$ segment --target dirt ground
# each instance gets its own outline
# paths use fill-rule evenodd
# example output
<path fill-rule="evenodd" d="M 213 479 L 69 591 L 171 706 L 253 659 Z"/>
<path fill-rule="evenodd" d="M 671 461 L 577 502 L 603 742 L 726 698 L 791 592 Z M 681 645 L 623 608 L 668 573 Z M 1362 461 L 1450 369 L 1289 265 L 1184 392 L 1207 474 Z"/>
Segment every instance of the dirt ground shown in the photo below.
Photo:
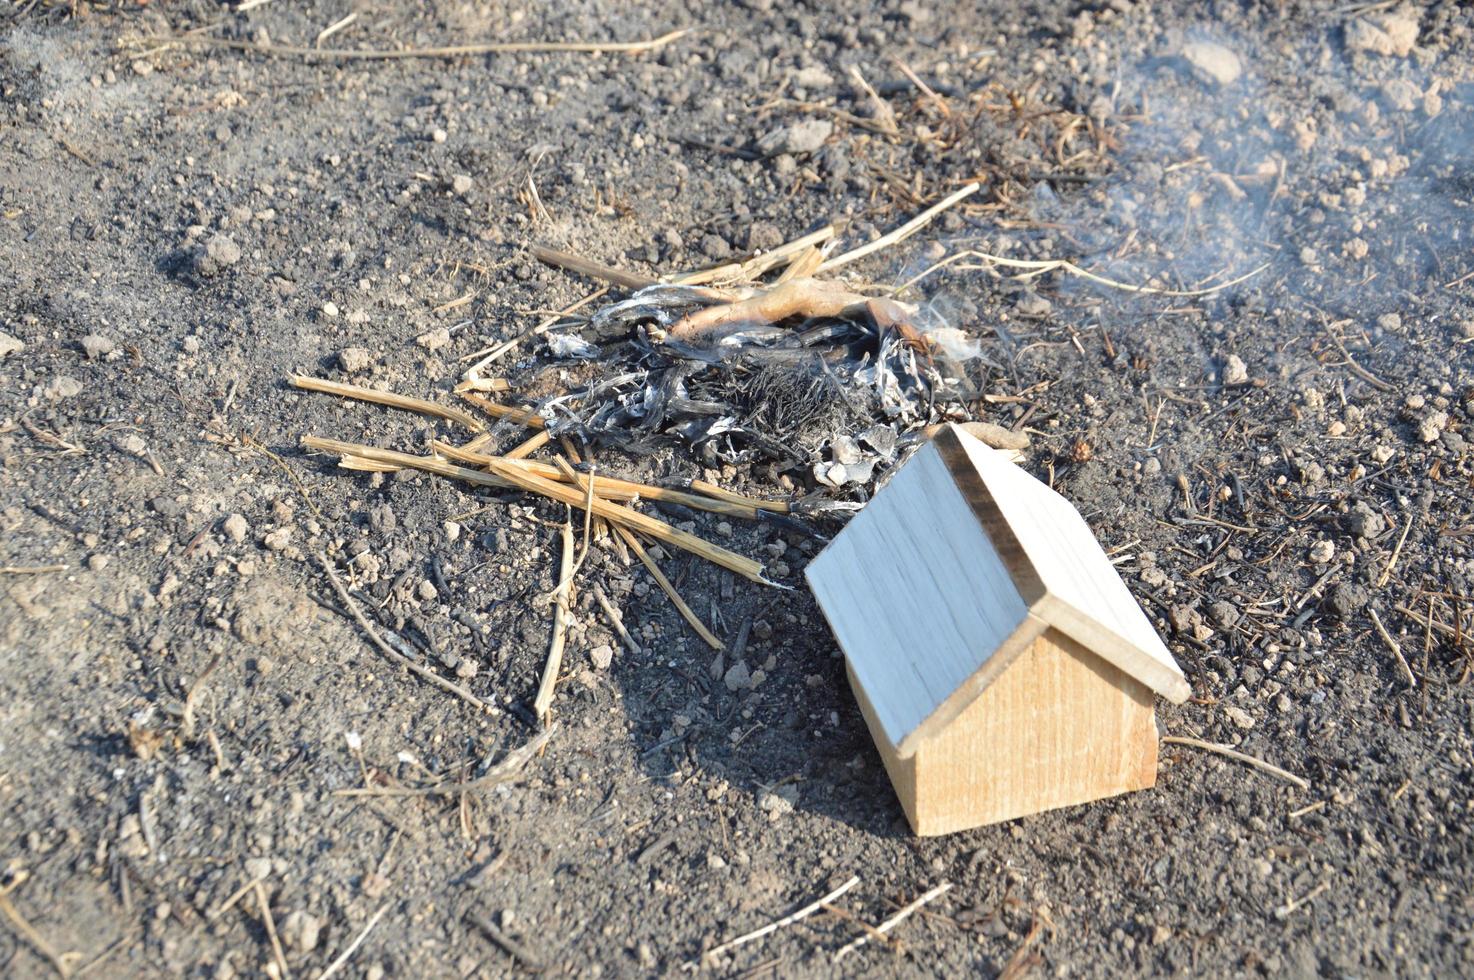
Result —
<path fill-rule="evenodd" d="M 711 947 L 811 902 L 854 874 L 861 882 L 827 911 L 699 967 L 707 975 L 1459 975 L 1474 972 L 1470 661 L 1474 374 L 1474 15 L 1458 4 L 903 2 L 691 5 L 273 2 L 245 12 L 198 0 L 115 7 L 19 2 L 0 14 L 0 844 L 0 976 L 124 976 L 315 976 L 362 936 L 339 976 L 676 975 Z M 853 281 L 897 285 L 968 248 L 1021 260 L 1067 258 L 1114 281 L 1186 291 L 1260 272 L 1206 297 L 1135 293 L 1056 270 L 1025 282 L 974 259 L 929 274 L 910 292 L 979 341 L 963 413 L 1029 433 L 1028 468 L 1078 504 L 1183 667 L 1195 697 L 1157 712 L 1164 733 L 1230 744 L 1304 778 L 1309 789 L 1210 753 L 1165 743 L 1156 789 L 944 838 L 911 836 L 845 681 L 842 661 L 801 576 L 834 520 L 791 526 L 666 511 L 661 516 L 764 562 L 788 591 L 769 590 L 677 553 L 659 560 L 727 648 L 717 656 L 680 619 L 644 571 L 602 545 L 589 554 L 547 750 L 494 790 L 406 796 L 380 791 L 470 780 L 534 735 L 526 713 L 547 653 L 563 509 L 514 492 L 480 493 L 424 475 L 351 473 L 297 447 L 307 432 L 422 452 L 446 424 L 287 388 L 294 371 L 447 400 L 464 358 L 590 293 L 595 283 L 534 262 L 527 246 L 546 243 L 648 276 L 706 266 L 841 220 L 847 245 L 861 244 L 974 178 L 984 190 L 916 237 L 846 270 Z M 698 30 L 648 54 L 527 53 L 370 62 L 160 44 L 168 31 L 304 46 L 356 8 L 326 46 L 391 48 L 495 40 L 642 40 L 688 25 Z M 756 496 L 829 493 L 806 467 L 712 460 L 674 443 L 641 456 L 602 451 L 602 471 L 660 482 L 703 476 Z M 349 574 L 371 614 L 435 671 L 498 707 L 487 714 L 389 664 L 345 615 L 314 556 Z M 530 342 L 496 366 L 517 399 L 554 390 L 575 370 Z M 835 950 L 942 881 L 953 888 L 893 933 L 836 963 Z M 591 586 L 623 614 L 640 652 L 623 647 Z"/>

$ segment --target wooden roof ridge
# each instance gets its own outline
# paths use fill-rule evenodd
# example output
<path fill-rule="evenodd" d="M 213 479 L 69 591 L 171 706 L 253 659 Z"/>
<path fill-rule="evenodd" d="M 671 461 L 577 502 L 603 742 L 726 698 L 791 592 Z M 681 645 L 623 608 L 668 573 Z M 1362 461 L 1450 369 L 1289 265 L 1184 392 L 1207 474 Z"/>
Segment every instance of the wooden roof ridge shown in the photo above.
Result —
<path fill-rule="evenodd" d="M 1097 609 L 1082 608 L 1085 604 L 1051 590 L 1039 563 L 1045 556 L 1029 551 L 1004 510 L 983 469 L 991 469 L 995 478 L 1018 465 L 954 425 L 947 425 L 933 440 L 938 453 L 1010 574 L 1028 608 L 1030 618 L 1039 621 L 1038 633 L 1051 626 L 1173 703 L 1182 703 L 1192 694 L 1189 683 L 1102 549 L 1098 558 L 1121 589 L 1098 598 L 1117 606 L 1126 624 L 1136 617 L 1144 628 L 1131 635 L 1121 627 L 1123 620 L 1105 622 Z M 991 684 L 1013 660 L 1013 656 L 991 657 L 966 684 L 962 704 L 945 703 L 936 713 L 950 719 Z M 1036 484 L 1038 493 L 1062 501 L 1089 530 L 1071 501 L 1020 469 L 1017 473 Z M 980 459 L 995 462 L 999 467 L 977 466 Z"/>

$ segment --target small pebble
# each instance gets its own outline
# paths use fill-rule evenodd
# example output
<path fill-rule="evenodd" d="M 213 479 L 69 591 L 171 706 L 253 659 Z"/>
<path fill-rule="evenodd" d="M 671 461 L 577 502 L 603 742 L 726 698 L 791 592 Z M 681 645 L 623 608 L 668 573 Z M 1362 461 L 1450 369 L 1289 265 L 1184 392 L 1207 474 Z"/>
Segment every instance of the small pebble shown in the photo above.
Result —
<path fill-rule="evenodd" d="M 1240 58 L 1235 52 L 1223 45 L 1213 42 L 1202 41 L 1187 43 L 1182 49 L 1182 57 L 1189 63 L 1200 78 L 1220 86 L 1230 85 L 1240 77 L 1243 71 L 1243 64 Z"/>
<path fill-rule="evenodd" d="M 1237 354 L 1231 354 L 1226 358 L 1223 377 L 1224 384 L 1228 386 L 1239 386 L 1249 383 L 1249 376 L 1246 364 Z"/>
<path fill-rule="evenodd" d="M 293 910 L 283 921 L 279 931 L 282 943 L 289 949 L 302 952 L 310 952 L 318 946 L 321 930 L 321 923 L 317 917 L 300 910 Z"/>
<path fill-rule="evenodd" d="M 204 256 L 218 267 L 224 268 L 236 264 L 242 258 L 242 250 L 229 235 L 222 234 L 216 234 L 207 240 L 204 246 Z"/>
<path fill-rule="evenodd" d="M 231 513 L 223 523 L 222 528 L 227 537 L 234 543 L 239 544 L 244 542 L 249 532 L 249 525 L 245 518 L 240 513 Z"/>
<path fill-rule="evenodd" d="M 768 815 L 770 821 L 775 822 L 788 814 L 792 813 L 798 800 L 798 788 L 791 783 L 760 794 L 758 801 L 758 807 Z"/>
<path fill-rule="evenodd" d="M 1253 717 L 1246 711 L 1232 704 L 1223 704 L 1222 709 L 1224 714 L 1235 727 L 1245 730 L 1253 728 L 1255 723 Z"/>
<path fill-rule="evenodd" d="M 90 334 L 81 339 L 80 345 L 89 359 L 95 360 L 113 351 L 117 345 L 113 340 L 105 336 L 97 334 Z"/>
<path fill-rule="evenodd" d="M 369 350 L 359 347 L 351 347 L 340 350 L 337 354 L 337 361 L 340 369 L 349 374 L 359 373 L 368 369 L 372 363 L 372 355 Z"/>
<path fill-rule="evenodd" d="M 1422 442 L 1429 443 L 1436 441 L 1447 426 L 1450 418 L 1448 412 L 1440 410 L 1432 413 L 1425 417 L 1419 424 L 1419 436 Z"/>
<path fill-rule="evenodd" d="M 745 662 L 739 661 L 728 669 L 723 679 L 724 684 L 729 691 L 736 692 L 749 689 L 751 685 L 751 675 Z"/>
<path fill-rule="evenodd" d="M 445 143 L 448 137 L 447 132 L 441 128 L 434 128 L 431 133 L 431 140 L 436 143 Z"/>

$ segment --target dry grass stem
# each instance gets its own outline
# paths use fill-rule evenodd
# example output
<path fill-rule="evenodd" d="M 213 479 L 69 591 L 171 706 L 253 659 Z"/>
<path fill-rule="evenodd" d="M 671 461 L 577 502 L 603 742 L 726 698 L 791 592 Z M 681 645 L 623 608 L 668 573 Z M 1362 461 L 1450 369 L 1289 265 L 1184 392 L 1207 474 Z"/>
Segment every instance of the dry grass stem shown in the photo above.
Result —
<path fill-rule="evenodd" d="M 944 895 L 953 886 L 948 882 L 944 882 L 925 893 L 901 909 L 897 913 L 875 928 L 875 932 L 884 935 L 928 904 Z M 872 937 L 867 933 L 856 938 L 836 952 L 833 958 L 836 962 L 870 942 Z"/>
<path fill-rule="evenodd" d="M 509 751 L 485 775 L 464 783 L 448 781 L 439 785 L 423 787 L 368 787 L 338 790 L 333 795 L 343 797 L 405 797 L 438 796 L 450 797 L 465 793 L 473 793 L 488 790 L 509 781 L 520 772 L 530 760 L 538 755 L 557 730 L 557 723 L 552 723 L 523 745 Z"/>
<path fill-rule="evenodd" d="M 519 345 L 523 340 L 546 333 L 552 327 L 576 311 L 601 298 L 608 293 L 610 287 L 603 287 L 565 308 L 545 318 L 516 336 L 500 343 L 464 358 L 476 360 L 463 374 L 464 379 L 473 380 L 478 378 L 480 370 L 499 359 Z"/>
<path fill-rule="evenodd" d="M 1276 917 L 1282 919 L 1287 917 L 1306 905 L 1331 888 L 1329 882 L 1322 882 L 1305 895 L 1291 900 L 1275 910 Z"/>
<path fill-rule="evenodd" d="M 435 457 L 424 457 L 336 440 L 307 436 L 301 439 L 303 449 L 341 456 L 357 456 L 379 462 L 417 469 L 474 484 L 502 489 L 514 487 L 580 508 L 586 504 L 583 495 L 575 488 L 528 473 L 519 464 L 526 461 L 502 461 L 495 457 L 487 457 L 488 472 L 457 466 Z M 764 577 L 762 563 L 730 551 L 630 508 L 596 497 L 592 503 L 595 515 L 639 531 L 663 543 L 689 551 L 760 584 L 775 585 Z"/>
<path fill-rule="evenodd" d="M 252 878 L 234 892 L 212 911 L 206 915 L 206 921 L 212 922 L 217 920 L 254 889 L 257 884 L 265 878 Z"/>
<path fill-rule="evenodd" d="M 701 962 L 709 962 L 712 958 L 753 941 L 762 938 L 787 926 L 802 920 L 818 912 L 858 885 L 860 881 L 859 876 L 852 876 L 840 886 L 814 902 L 792 913 L 761 928 L 748 933 L 708 950 L 702 955 Z M 686 966 L 693 969 L 700 964 L 690 963 Z"/>
<path fill-rule="evenodd" d="M 900 131 L 893 108 L 876 91 L 864 77 L 859 66 L 851 63 L 849 70 L 850 76 L 866 95 L 870 103 L 875 121 L 885 128 L 889 136 L 899 136 Z"/>
<path fill-rule="evenodd" d="M 50 565 L 24 566 L 11 565 L 0 566 L 0 574 L 25 575 L 58 573 L 67 570 L 69 566 L 65 564 L 54 564 Z"/>
<path fill-rule="evenodd" d="M 565 521 L 561 529 L 561 546 L 562 550 L 558 583 L 555 591 L 554 612 L 549 651 L 539 686 L 533 704 L 533 710 L 540 723 L 546 725 L 550 716 L 550 709 L 562 663 L 566 640 L 570 610 L 574 564 L 575 543 L 571 522 Z"/>
<path fill-rule="evenodd" d="M 0 911 L 11 924 L 18 934 L 50 963 L 53 968 L 64 980 L 72 975 L 69 960 L 81 958 L 81 954 L 73 952 L 59 953 L 43 938 L 11 902 L 8 893 L 14 886 L 0 893 Z"/>
<path fill-rule="evenodd" d="M 682 548 L 759 583 L 770 584 L 762 575 L 763 567 L 761 563 L 712 544 L 693 534 L 683 531 L 628 507 L 596 498 L 591 501 L 595 514 L 609 519 L 612 523 L 644 533 L 660 542 Z M 492 473 L 524 489 L 573 506 L 585 507 L 585 500 L 576 488 L 533 475 L 512 463 L 506 463 L 493 458 L 486 465 Z"/>
<path fill-rule="evenodd" d="M 1036 918 L 1022 943 L 1011 956 L 998 976 L 997 980 L 1025 980 L 1042 962 L 1042 958 L 1036 949 L 1038 942 L 1043 930 L 1043 923 Z"/>
<path fill-rule="evenodd" d="M 369 472 L 390 473 L 399 471 L 401 467 L 377 462 L 359 457 L 346 455 L 341 457 L 338 464 L 341 468 L 354 471 Z"/>
<path fill-rule="evenodd" d="M 289 980 L 290 972 L 269 905 L 268 898 L 262 881 L 258 879 L 254 885 L 254 891 L 263 923 L 265 927 L 279 972 L 279 976 L 284 980 Z"/>
<path fill-rule="evenodd" d="M 1375 608 L 1368 606 L 1368 612 L 1378 636 L 1393 655 L 1410 686 L 1416 688 L 1418 684 L 1417 680 L 1399 645 L 1383 624 Z"/>
<path fill-rule="evenodd" d="M 662 590 L 669 598 L 682 616 L 702 639 L 706 643 L 715 650 L 721 651 L 725 649 L 725 644 L 710 631 L 685 602 L 669 580 L 639 542 L 637 537 L 624 527 L 616 526 L 616 531 L 644 565 Z"/>
<path fill-rule="evenodd" d="M 630 42 L 589 42 L 569 41 L 547 42 L 499 42 L 402 49 L 378 49 L 366 48 L 334 49 L 282 44 L 266 44 L 194 34 L 181 34 L 150 40 L 165 45 L 178 44 L 187 46 L 224 48 L 267 56 L 330 60 L 449 59 L 488 54 L 507 53 L 640 53 L 658 49 L 673 42 L 688 33 L 690 29 L 679 29 L 652 39 Z"/>
<path fill-rule="evenodd" d="M 1233 287 L 1259 274 L 1269 267 L 1269 263 L 1265 263 L 1238 277 L 1206 288 L 1194 290 L 1171 290 L 1125 283 L 1090 272 L 1066 260 L 1024 260 L 1012 259 L 975 250 L 967 250 L 948 257 L 928 268 L 894 289 L 891 294 L 897 295 L 936 272 L 955 265 L 959 270 L 986 271 L 996 266 L 1024 270 L 1024 274 L 1016 278 L 1030 279 L 1052 271 L 1061 271 L 1115 289 L 1133 293 L 1185 298 L 1206 296 Z M 958 264 L 967 259 L 975 259 L 984 264 L 978 265 Z"/>
<path fill-rule="evenodd" d="M 1404 547 L 1415 518 L 1410 515 L 1404 526 L 1394 550 L 1376 584 L 1378 588 L 1384 587 L 1388 581 Z"/>
<path fill-rule="evenodd" d="M 1306 790 L 1310 789 L 1311 785 L 1306 779 L 1265 761 L 1238 751 L 1231 747 L 1194 738 L 1178 736 L 1167 736 L 1162 739 L 1163 744 L 1176 744 L 1195 748 L 1241 762 Z"/>
<path fill-rule="evenodd" d="M 836 227 L 830 223 L 816 230 L 768 251 L 744 260 L 670 277 L 669 281 L 679 285 L 694 286 L 717 282 L 728 282 L 732 283 L 753 282 L 771 270 L 785 264 L 808 249 L 822 246 L 836 235 Z"/>
<path fill-rule="evenodd" d="M 867 244 L 827 260 L 821 265 L 818 271 L 829 272 L 859 260 L 902 241 L 919 231 L 941 214 L 977 192 L 981 187 L 981 183 L 973 182 L 961 188 L 899 227 Z"/>
<path fill-rule="evenodd" d="M 331 394 L 341 397 L 369 402 L 403 410 L 439 417 L 455 422 L 475 432 L 481 432 L 485 426 L 472 415 L 459 409 L 424 399 L 375 390 L 356 385 L 297 375 L 288 379 L 293 386 L 300 389 Z"/>
<path fill-rule="evenodd" d="M 821 249 L 810 246 L 790 261 L 774 282 L 775 286 L 800 278 L 812 277 L 822 264 L 825 257 Z"/>
<path fill-rule="evenodd" d="M 328 980 L 344 966 L 351 958 L 390 907 L 391 903 L 386 902 L 377 910 L 364 927 L 342 953 L 337 957 L 318 975 L 317 980 Z"/>
<path fill-rule="evenodd" d="M 481 409 L 489 415 L 500 420 L 516 422 L 531 428 L 542 429 L 546 427 L 546 421 L 535 410 L 502 405 L 491 401 L 471 392 L 461 392 L 460 397 Z"/>
<path fill-rule="evenodd" d="M 253 436 L 243 435 L 239 437 L 241 444 L 262 454 L 274 463 L 287 477 L 292 483 L 306 505 L 319 520 L 323 519 L 322 513 L 316 505 L 311 495 L 294 470 L 282 458 Z"/>
<path fill-rule="evenodd" d="M 543 964 L 521 944 L 500 930 L 486 915 L 469 909 L 465 914 L 466 920 L 477 927 L 493 942 L 522 964 L 525 969 L 534 974 L 543 972 L 544 968 Z"/>
<path fill-rule="evenodd" d="M 614 630 L 631 654 L 639 655 L 641 648 L 624 625 L 623 617 L 619 610 L 615 608 L 602 588 L 596 585 L 594 589 L 594 595 L 597 602 L 605 614 Z"/>
<path fill-rule="evenodd" d="M 457 394 L 467 391 L 482 393 L 503 393 L 511 390 L 511 384 L 504 378 L 482 378 L 478 377 L 461 381 L 455 387 L 453 391 Z"/>
<path fill-rule="evenodd" d="M 1424 626 L 1430 635 L 1435 630 L 1458 641 L 1466 639 L 1468 635 L 1454 627 L 1432 618 L 1432 597 L 1429 597 L 1429 613 L 1425 616 L 1404 605 L 1397 605 L 1393 608 L 1419 625 Z"/>
<path fill-rule="evenodd" d="M 1347 320 L 1325 325 L 1325 333 L 1345 359 L 1344 365 L 1351 373 L 1365 381 L 1381 391 L 1391 391 L 1395 387 L 1374 375 L 1354 359 L 1334 331 L 1340 326 L 1346 325 L 1354 321 Z"/>
<path fill-rule="evenodd" d="M 575 576 L 582 566 L 588 555 L 594 522 L 592 503 L 595 495 L 595 489 L 592 476 L 583 477 L 576 473 L 564 457 L 558 455 L 554 461 L 564 477 L 585 491 L 584 512 L 585 516 L 583 528 L 582 546 L 569 577 Z"/>
<path fill-rule="evenodd" d="M 655 284 L 656 279 L 615 268 L 584 257 L 542 246 L 534 245 L 531 250 L 534 258 L 547 265 L 573 272 L 629 289 L 636 290 Z"/>
<path fill-rule="evenodd" d="M 432 684 L 483 711 L 490 711 L 489 705 L 461 686 L 447 680 L 420 664 L 403 655 L 390 646 L 367 619 L 324 555 L 316 554 L 316 558 L 345 609 L 379 651 L 391 661 Z"/>
<path fill-rule="evenodd" d="M 775 513 L 789 513 L 791 508 L 789 502 L 766 500 L 747 496 L 730 491 L 703 480 L 693 479 L 689 483 L 690 488 L 700 494 L 716 500 Z"/>
<path fill-rule="evenodd" d="M 540 429 L 533 436 L 504 454 L 499 458 L 511 460 L 520 460 L 529 456 L 549 443 L 552 437 L 550 432 L 545 429 Z"/>
<path fill-rule="evenodd" d="M 664 501 L 727 516 L 756 519 L 758 509 L 787 513 L 788 505 L 781 502 L 760 501 L 734 494 L 724 497 L 714 494 L 703 496 L 678 490 L 602 476 L 592 477 L 595 494 L 603 499 L 627 501 L 637 498 Z M 482 466 L 493 460 L 509 461 L 508 456 L 495 456 L 468 450 L 467 446 L 457 447 L 437 441 L 431 444 L 434 452 L 456 461 Z M 528 472 L 549 480 L 582 484 L 583 480 L 574 480 L 554 465 L 532 460 L 510 460 Z M 693 490 L 697 481 L 692 481 Z"/>
<path fill-rule="evenodd" d="M 319 32 L 315 38 L 313 47 L 320 50 L 323 42 L 346 28 L 356 21 L 358 17 L 357 11 L 352 11 Z"/>

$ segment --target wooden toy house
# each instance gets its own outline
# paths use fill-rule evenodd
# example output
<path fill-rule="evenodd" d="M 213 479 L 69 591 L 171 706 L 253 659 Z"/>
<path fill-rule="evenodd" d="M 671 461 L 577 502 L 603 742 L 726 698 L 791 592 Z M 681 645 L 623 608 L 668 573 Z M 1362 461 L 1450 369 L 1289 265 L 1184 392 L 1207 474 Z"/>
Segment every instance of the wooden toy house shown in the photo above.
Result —
<path fill-rule="evenodd" d="M 1152 786 L 1156 776 L 1158 737 L 1154 716 L 1155 693 L 1180 704 L 1191 691 L 1182 673 L 1075 507 L 1006 457 L 951 425 L 913 456 L 808 567 L 807 579 L 846 657 L 850 682 L 899 798 L 916 834 L 944 834 Z"/>

